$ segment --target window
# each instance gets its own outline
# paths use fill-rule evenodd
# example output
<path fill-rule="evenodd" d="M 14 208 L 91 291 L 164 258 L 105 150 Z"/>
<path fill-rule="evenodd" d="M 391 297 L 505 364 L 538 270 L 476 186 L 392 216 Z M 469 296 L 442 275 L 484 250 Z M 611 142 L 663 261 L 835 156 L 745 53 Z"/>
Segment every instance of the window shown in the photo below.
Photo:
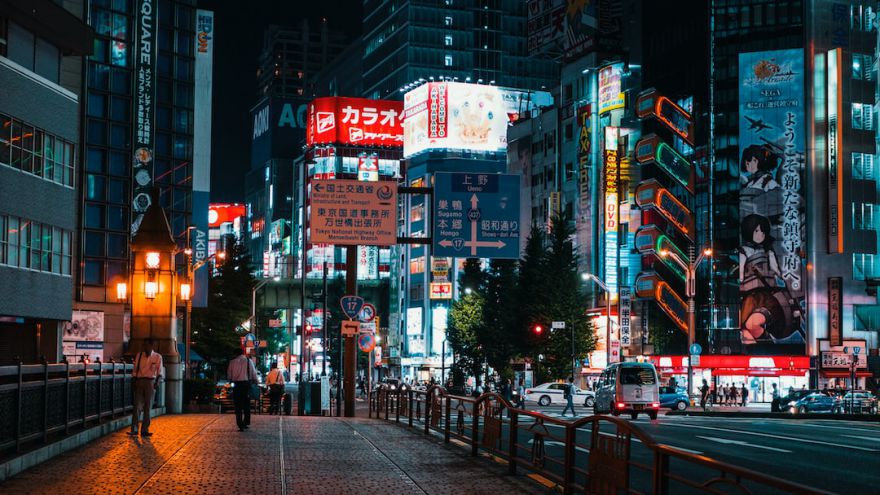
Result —
<path fill-rule="evenodd" d="M 873 215 L 873 204 L 859 203 L 852 203 L 852 227 L 856 230 L 876 230 Z"/>
<path fill-rule="evenodd" d="M 856 80 L 872 81 L 875 80 L 874 71 L 874 60 L 872 55 L 854 53 L 852 56 L 852 78 Z"/>
<path fill-rule="evenodd" d="M 450 48 L 453 44 L 453 39 L 452 35 L 445 35 L 444 40 L 444 46 L 450 46 Z"/>
<path fill-rule="evenodd" d="M 852 125 L 853 129 L 869 130 L 873 130 L 873 122 L 872 105 L 864 103 L 852 103 Z"/>
<path fill-rule="evenodd" d="M 59 83 L 59 77 L 61 57 L 58 48 L 45 40 L 38 38 L 31 32 L 18 24 L 10 22 L 8 26 L 8 34 L 4 35 L 7 57 L 14 62 L 55 83 Z"/>
<path fill-rule="evenodd" d="M 874 155 L 868 153 L 852 152 L 852 175 L 854 179 L 873 180 L 878 180 L 874 169 Z"/>
<path fill-rule="evenodd" d="M 452 55 L 448 54 L 447 53 L 444 57 L 444 65 L 448 67 L 451 67 L 453 64 L 453 59 Z"/>
<path fill-rule="evenodd" d="M 411 258 L 409 265 L 409 274 L 417 274 L 424 273 L 425 269 L 425 256 L 419 256 L 421 257 Z"/>
<path fill-rule="evenodd" d="M 13 167 L 22 171 L 65 186 L 72 186 L 73 178 L 74 148 L 72 143 L 6 115 L 0 114 L 0 164 Z"/>
<path fill-rule="evenodd" d="M 447 26 L 452 26 L 453 24 L 453 18 L 450 16 L 446 16 L 444 20 L 444 25 Z"/>
<path fill-rule="evenodd" d="M 412 206 L 410 214 L 410 221 L 415 222 L 423 220 L 424 216 L 424 204 L 418 204 Z"/>
<path fill-rule="evenodd" d="M 0 264 L 12 267 L 25 268 L 50 273 L 65 275 L 70 275 L 70 253 L 69 246 L 65 247 L 65 239 L 69 244 L 71 237 L 71 233 L 62 229 L 12 216 L 0 215 Z"/>

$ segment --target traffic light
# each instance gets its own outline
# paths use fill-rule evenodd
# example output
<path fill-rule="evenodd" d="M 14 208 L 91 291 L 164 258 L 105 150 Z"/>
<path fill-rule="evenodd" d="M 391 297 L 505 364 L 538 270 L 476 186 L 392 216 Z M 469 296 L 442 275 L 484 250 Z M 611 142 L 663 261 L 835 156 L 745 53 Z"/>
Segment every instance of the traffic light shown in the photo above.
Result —
<path fill-rule="evenodd" d="M 539 324 L 535 324 L 532 328 L 532 332 L 533 332 L 535 336 L 541 336 L 543 332 L 543 327 Z"/>

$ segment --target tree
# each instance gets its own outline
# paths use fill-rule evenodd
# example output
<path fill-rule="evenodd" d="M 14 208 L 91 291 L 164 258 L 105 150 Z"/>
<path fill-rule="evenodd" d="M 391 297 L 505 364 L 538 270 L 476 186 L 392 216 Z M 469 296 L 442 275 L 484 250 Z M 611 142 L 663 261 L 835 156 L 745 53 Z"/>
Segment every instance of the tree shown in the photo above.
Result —
<path fill-rule="evenodd" d="M 476 292 L 481 292 L 484 288 L 487 279 L 486 274 L 483 270 L 481 261 L 477 258 L 467 258 L 464 264 L 462 273 L 459 278 L 459 285 L 464 289 L 469 289 Z"/>
<path fill-rule="evenodd" d="M 511 361 L 522 347 L 521 336 L 518 331 L 518 311 L 516 260 L 492 260 L 485 278 L 485 287 L 482 294 L 486 303 L 483 310 L 483 325 L 477 327 L 477 341 L 482 346 L 487 363 L 504 377 L 512 378 Z"/>
<path fill-rule="evenodd" d="M 210 278 L 208 286 L 208 306 L 204 308 L 194 308 L 192 315 L 192 330 L 193 348 L 203 357 L 213 370 L 215 379 L 225 370 L 225 365 L 240 345 L 240 335 L 236 330 L 238 326 L 249 318 L 251 294 L 255 281 L 249 270 L 250 258 L 244 246 L 238 242 L 228 250 L 225 262 L 218 266 L 218 275 Z"/>
<path fill-rule="evenodd" d="M 452 367 L 453 386 L 462 388 L 465 375 L 475 376 L 479 386 L 482 368 L 485 357 L 478 336 L 482 331 L 485 324 L 483 314 L 485 303 L 482 295 L 477 292 L 472 292 L 462 296 L 456 301 L 452 305 L 448 315 L 447 340 L 456 358 Z"/>
<path fill-rule="evenodd" d="M 560 378 L 570 375 L 575 361 L 579 361 L 595 349 L 595 334 L 587 314 L 586 298 L 582 291 L 581 281 L 577 269 L 577 257 L 571 240 L 574 235 L 574 228 L 568 216 L 564 213 L 555 215 L 551 219 L 551 228 L 546 237 L 546 249 L 542 248 L 540 261 L 537 261 L 539 236 L 534 231 L 530 238 L 521 268 L 521 286 L 523 290 L 521 303 L 530 319 L 523 323 L 527 325 L 540 324 L 548 330 L 540 336 L 531 336 L 532 356 L 543 355 L 543 360 L 536 360 L 536 372 L 548 378 Z M 550 330 L 553 321 L 565 321 L 566 329 Z"/>

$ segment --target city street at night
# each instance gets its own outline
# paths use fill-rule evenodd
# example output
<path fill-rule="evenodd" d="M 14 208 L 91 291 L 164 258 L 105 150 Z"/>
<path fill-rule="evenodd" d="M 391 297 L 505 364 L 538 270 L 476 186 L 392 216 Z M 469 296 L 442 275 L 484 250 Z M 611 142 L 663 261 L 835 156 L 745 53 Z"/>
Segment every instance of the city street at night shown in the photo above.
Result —
<path fill-rule="evenodd" d="M 476 494 L 522 493 L 880 495 L 880 4 L 854 0 L 250 0 L 0 0 L 0 494 Z"/>

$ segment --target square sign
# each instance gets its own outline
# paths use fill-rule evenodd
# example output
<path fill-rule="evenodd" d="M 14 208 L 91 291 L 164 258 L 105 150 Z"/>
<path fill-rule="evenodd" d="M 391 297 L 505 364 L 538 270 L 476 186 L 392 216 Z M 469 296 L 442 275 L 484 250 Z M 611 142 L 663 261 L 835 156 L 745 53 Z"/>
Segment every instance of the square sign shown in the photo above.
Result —
<path fill-rule="evenodd" d="M 503 174 L 453 173 L 435 173 L 434 205 L 435 217 L 433 232 L 433 256 L 468 257 L 506 259 L 518 259 L 520 234 L 520 179 L 519 175 Z"/>
<path fill-rule="evenodd" d="M 387 246 L 396 244 L 397 188 L 395 182 L 377 182 L 367 183 L 354 180 L 313 180 L 311 184 L 310 228 L 309 242 L 342 245 L 356 245 Z"/>

